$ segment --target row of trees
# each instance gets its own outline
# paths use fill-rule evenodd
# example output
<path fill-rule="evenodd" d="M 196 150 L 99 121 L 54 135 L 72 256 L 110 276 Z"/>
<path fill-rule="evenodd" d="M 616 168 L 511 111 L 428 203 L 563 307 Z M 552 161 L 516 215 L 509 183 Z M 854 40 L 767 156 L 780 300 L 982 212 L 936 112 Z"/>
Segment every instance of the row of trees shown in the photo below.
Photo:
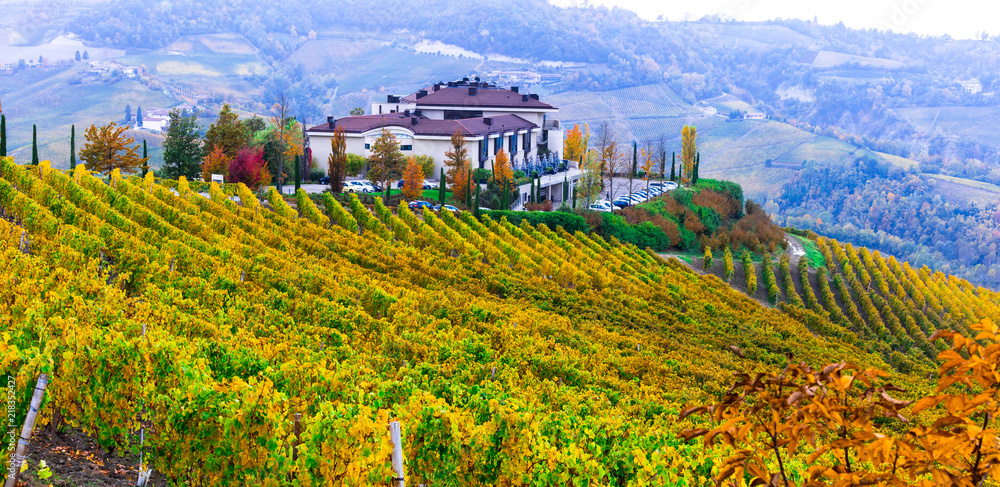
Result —
<path fill-rule="evenodd" d="M 298 121 L 289 115 L 288 105 L 278 102 L 272 108 L 272 116 L 268 122 L 257 116 L 242 121 L 228 104 L 224 105 L 217 118 L 202 135 L 197 119 L 199 114 L 174 109 L 170 114 L 170 122 L 163 148 L 163 176 L 172 179 L 182 176 L 192 179 L 210 180 L 213 174 L 222 175 L 227 182 L 241 182 L 254 189 L 274 181 L 280 187 L 288 178 L 288 172 L 292 173 L 298 186 L 302 173 L 307 173 L 311 167 L 311 156 L 303 147 L 302 127 Z"/>
<path fill-rule="evenodd" d="M 657 178 L 662 181 L 667 179 L 666 165 L 667 147 L 666 137 L 662 136 L 657 140 L 646 140 L 640 149 L 638 142 L 633 141 L 630 160 L 626 146 L 609 122 L 603 122 L 595 134 L 592 148 L 589 126 L 574 125 L 566 134 L 564 145 L 564 155 L 566 159 L 580 162 L 580 166 L 584 173 L 577 187 L 580 196 L 587 205 L 604 193 L 609 201 L 615 199 L 617 188 L 614 183 L 614 178 L 625 176 L 628 180 L 628 194 L 643 187 L 648 190 L 650 181 Z M 684 125 L 682 132 L 682 146 L 680 167 L 677 166 L 677 152 L 671 152 L 669 180 L 688 186 L 697 183 L 701 156 L 697 153 L 696 127 Z"/>

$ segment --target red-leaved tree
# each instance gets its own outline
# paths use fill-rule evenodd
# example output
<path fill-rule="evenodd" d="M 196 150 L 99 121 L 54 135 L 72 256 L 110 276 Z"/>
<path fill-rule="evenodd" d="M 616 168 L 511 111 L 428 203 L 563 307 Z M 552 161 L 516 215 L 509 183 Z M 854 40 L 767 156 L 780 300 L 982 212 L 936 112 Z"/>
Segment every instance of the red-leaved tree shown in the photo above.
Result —
<path fill-rule="evenodd" d="M 249 188 L 255 190 L 270 183 L 270 175 L 268 171 L 266 162 L 263 157 L 263 149 L 245 147 L 240 149 L 236 157 L 231 162 L 229 166 L 229 176 L 232 183 L 239 183 L 241 182 Z"/>

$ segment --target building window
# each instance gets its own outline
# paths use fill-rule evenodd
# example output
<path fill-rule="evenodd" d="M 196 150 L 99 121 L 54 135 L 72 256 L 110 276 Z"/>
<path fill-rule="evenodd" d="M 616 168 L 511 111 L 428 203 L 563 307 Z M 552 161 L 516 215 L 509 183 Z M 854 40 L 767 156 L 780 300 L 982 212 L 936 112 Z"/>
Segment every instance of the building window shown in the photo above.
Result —
<path fill-rule="evenodd" d="M 501 135 L 495 139 L 494 144 L 494 154 L 500 153 L 499 152 L 499 151 L 503 146 L 503 136 Z"/>
<path fill-rule="evenodd" d="M 524 135 L 524 150 L 526 151 L 530 151 L 531 149 L 531 133 L 529 132 Z"/>
<path fill-rule="evenodd" d="M 489 140 L 485 139 L 479 142 L 479 154 L 480 164 L 488 158 L 488 141 Z"/>
<path fill-rule="evenodd" d="M 366 143 L 365 145 L 365 149 L 367 150 L 371 148 L 369 143 Z"/>
<path fill-rule="evenodd" d="M 513 153 L 517 152 L 517 137 L 516 133 L 510 136 L 510 140 L 509 145 L 511 153 Z"/>
<path fill-rule="evenodd" d="M 412 145 L 401 145 L 400 150 L 403 151 L 412 151 Z"/>

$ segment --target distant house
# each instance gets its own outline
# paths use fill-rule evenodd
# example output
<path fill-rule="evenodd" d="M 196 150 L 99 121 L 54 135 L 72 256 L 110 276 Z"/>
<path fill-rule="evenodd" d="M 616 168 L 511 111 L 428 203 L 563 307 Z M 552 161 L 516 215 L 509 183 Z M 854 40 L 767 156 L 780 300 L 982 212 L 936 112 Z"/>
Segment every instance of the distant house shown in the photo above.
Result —
<path fill-rule="evenodd" d="M 762 120 L 766 118 L 766 114 L 762 113 L 746 113 L 744 116 L 745 119 L 750 120 Z"/>
<path fill-rule="evenodd" d="M 982 92 L 983 87 L 981 82 L 976 79 L 972 79 L 974 80 L 960 81 L 960 83 L 964 89 L 967 94 L 977 94 Z"/>
<path fill-rule="evenodd" d="M 713 116 L 717 114 L 718 112 L 716 108 L 711 106 L 705 106 L 707 107 L 702 107 L 700 108 L 704 115 L 709 116 Z"/>
<path fill-rule="evenodd" d="M 169 114 L 172 109 L 152 109 L 147 112 L 143 112 L 142 129 L 158 132 L 164 131 L 169 125 Z"/>

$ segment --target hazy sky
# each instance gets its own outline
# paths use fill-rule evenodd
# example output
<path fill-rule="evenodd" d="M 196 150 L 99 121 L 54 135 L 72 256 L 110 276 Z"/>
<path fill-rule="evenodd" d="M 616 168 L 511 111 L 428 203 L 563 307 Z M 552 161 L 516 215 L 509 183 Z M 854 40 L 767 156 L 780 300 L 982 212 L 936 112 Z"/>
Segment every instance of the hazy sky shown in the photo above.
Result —
<path fill-rule="evenodd" d="M 971 38 L 983 30 L 993 35 L 1000 34 L 1000 1 L 994 0 L 745 0 L 702 0 L 698 2 L 671 0 L 589 0 L 593 4 L 622 7 L 635 11 L 644 18 L 654 19 L 661 14 L 671 20 L 696 19 L 708 14 L 716 14 L 738 20 L 755 21 L 783 18 L 817 19 L 824 24 L 833 24 L 843 21 L 847 26 L 857 28 L 875 28 L 929 35 L 950 35 L 954 38 Z M 584 0 L 550 0 L 557 5 L 580 4 Z"/>

